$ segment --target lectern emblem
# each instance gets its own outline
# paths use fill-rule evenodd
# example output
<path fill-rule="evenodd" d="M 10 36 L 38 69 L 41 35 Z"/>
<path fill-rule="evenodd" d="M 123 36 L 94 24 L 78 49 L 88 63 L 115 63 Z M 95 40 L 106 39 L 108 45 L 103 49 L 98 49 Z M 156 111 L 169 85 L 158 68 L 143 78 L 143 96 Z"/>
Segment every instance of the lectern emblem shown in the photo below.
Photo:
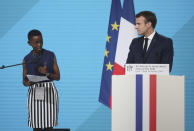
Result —
<path fill-rule="evenodd" d="M 134 66 L 129 65 L 127 69 L 129 70 L 127 71 L 132 71 L 133 67 Z"/>

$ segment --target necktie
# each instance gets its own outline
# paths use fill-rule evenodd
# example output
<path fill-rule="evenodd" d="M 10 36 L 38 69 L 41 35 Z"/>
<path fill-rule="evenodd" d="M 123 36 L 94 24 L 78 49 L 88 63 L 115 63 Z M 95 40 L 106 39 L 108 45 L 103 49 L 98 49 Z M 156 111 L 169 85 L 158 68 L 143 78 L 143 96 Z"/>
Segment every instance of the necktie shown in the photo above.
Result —
<path fill-rule="evenodd" d="M 143 50 L 145 55 L 145 52 L 146 54 L 148 43 L 148 38 L 144 38 L 145 42 Z"/>

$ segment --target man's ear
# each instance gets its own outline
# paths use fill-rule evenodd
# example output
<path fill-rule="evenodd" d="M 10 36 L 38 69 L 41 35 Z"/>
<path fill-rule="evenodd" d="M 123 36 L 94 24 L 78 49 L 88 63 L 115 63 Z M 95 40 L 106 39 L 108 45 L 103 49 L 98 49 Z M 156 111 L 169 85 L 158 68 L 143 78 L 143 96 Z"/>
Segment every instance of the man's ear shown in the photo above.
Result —
<path fill-rule="evenodd" d="M 152 23 L 150 22 L 147 23 L 149 27 L 152 27 Z"/>

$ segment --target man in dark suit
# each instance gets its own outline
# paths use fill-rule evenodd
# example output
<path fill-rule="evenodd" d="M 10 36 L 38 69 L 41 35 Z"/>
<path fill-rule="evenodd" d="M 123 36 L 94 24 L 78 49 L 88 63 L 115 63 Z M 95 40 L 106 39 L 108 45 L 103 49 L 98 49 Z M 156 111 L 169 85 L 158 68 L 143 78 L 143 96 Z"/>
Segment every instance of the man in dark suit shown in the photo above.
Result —
<path fill-rule="evenodd" d="M 157 33 L 154 29 L 156 25 L 157 21 L 156 17 L 154 13 L 149 11 L 142 11 L 136 15 L 136 27 L 135 27 L 137 30 L 139 35 L 142 35 L 142 37 L 140 37 L 133 39 L 129 50 L 130 50 L 128 56 L 126 64 L 127 63 L 139 63 L 144 64 L 142 63 L 151 64 L 169 64 L 169 68 L 171 72 L 173 60 L 173 44 L 172 39 L 168 38 Z"/>

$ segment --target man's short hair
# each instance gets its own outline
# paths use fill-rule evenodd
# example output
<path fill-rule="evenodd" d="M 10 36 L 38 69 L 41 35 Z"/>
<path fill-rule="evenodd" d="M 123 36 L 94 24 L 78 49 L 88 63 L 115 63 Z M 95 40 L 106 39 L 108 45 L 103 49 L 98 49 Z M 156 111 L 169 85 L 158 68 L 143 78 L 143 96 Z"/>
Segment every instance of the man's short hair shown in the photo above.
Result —
<path fill-rule="evenodd" d="M 152 23 L 152 27 L 155 28 L 157 21 L 156 15 L 152 12 L 150 11 L 143 11 L 141 12 L 137 14 L 136 13 L 136 18 L 141 17 L 139 16 L 143 16 L 146 20 L 145 23 L 150 22 Z"/>
<path fill-rule="evenodd" d="M 28 40 L 31 40 L 32 37 L 37 36 L 42 36 L 41 32 L 39 30 L 35 29 L 34 29 L 30 31 L 29 30 L 28 36 Z"/>

